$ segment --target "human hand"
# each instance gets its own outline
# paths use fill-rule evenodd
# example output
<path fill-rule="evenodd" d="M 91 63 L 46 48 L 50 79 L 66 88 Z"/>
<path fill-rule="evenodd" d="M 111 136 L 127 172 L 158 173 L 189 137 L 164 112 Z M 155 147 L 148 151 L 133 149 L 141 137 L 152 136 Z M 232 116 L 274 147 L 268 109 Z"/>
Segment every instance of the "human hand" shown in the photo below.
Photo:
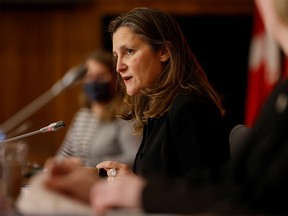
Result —
<path fill-rule="evenodd" d="M 128 176 L 124 176 L 117 178 L 114 182 L 109 182 L 101 180 L 94 185 L 91 191 L 90 200 L 93 209 L 99 214 L 103 214 L 109 209 L 116 207 L 125 208 L 136 209 L 140 210 L 142 207 L 142 192 L 144 187 L 146 183 L 144 179 L 135 175 L 130 175 Z"/>
<path fill-rule="evenodd" d="M 96 167 L 96 168 L 101 169 L 105 169 L 107 172 L 108 176 L 107 180 L 110 181 L 114 180 L 115 177 L 128 176 L 133 175 L 131 176 L 135 176 L 135 175 L 128 165 L 126 164 L 113 161 L 106 161 L 99 163 Z M 114 176 L 109 176 L 109 170 L 112 170 L 110 169 L 115 169 L 116 171 L 116 175 Z"/>
<path fill-rule="evenodd" d="M 68 196 L 72 198 L 77 199 L 86 203 L 89 203 L 89 198 L 91 189 L 93 185 L 99 178 L 98 176 L 89 171 L 85 168 L 74 165 L 76 164 L 58 163 L 53 163 L 48 171 L 48 176 L 45 185 L 49 188 L 64 195 Z"/>
<path fill-rule="evenodd" d="M 51 157 L 46 160 L 44 165 L 44 169 L 50 169 L 54 164 L 58 164 L 61 163 L 62 165 L 67 164 L 69 166 L 73 166 L 78 167 L 82 166 L 82 162 L 80 158 L 76 157 L 65 157 L 61 158 Z"/>

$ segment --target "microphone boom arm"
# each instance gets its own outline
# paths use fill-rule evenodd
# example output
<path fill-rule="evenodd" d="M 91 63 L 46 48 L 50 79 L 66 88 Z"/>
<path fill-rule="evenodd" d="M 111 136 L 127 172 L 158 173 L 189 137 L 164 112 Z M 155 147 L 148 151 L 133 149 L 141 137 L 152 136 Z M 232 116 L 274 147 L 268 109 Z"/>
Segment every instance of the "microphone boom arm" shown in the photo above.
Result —
<path fill-rule="evenodd" d="M 85 68 L 81 65 L 70 69 L 64 77 L 56 83 L 48 90 L 41 95 L 25 107 L 17 113 L 15 114 L 2 124 L 0 126 L 0 130 L 5 134 L 22 122 L 51 100 L 72 84 L 77 80 L 83 77 L 86 72 L 86 68 Z"/>

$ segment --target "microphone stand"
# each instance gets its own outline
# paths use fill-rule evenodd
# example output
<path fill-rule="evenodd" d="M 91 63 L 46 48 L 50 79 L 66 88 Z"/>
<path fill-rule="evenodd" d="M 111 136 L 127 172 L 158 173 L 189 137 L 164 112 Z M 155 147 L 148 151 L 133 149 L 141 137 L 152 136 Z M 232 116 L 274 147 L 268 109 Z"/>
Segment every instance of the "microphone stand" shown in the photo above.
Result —
<path fill-rule="evenodd" d="M 59 129 L 64 127 L 65 125 L 66 124 L 62 121 L 57 121 L 59 122 L 52 123 L 47 126 L 35 131 L 31 132 L 21 135 L 8 139 L 1 141 L 0 140 L 0 144 L 1 144 L 14 141 L 30 136 L 41 133 L 44 133 L 58 130 Z"/>
<path fill-rule="evenodd" d="M 0 132 L 3 136 L 12 129 L 27 118 L 51 100 L 76 81 L 84 76 L 86 72 L 86 68 L 81 65 L 70 69 L 62 79 L 55 83 L 52 87 L 37 98 L 25 107 L 2 124 L 0 126 Z"/>

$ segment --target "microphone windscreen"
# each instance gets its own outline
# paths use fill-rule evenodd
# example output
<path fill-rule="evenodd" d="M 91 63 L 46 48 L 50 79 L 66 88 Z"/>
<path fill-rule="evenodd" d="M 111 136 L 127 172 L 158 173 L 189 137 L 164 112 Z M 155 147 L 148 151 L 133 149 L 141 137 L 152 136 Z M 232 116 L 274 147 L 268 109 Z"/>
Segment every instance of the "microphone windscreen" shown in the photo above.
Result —
<path fill-rule="evenodd" d="M 233 155 L 245 140 L 249 134 L 251 129 L 246 126 L 242 124 L 238 124 L 240 125 L 236 125 L 231 131 L 229 136 L 230 150 L 232 155 Z"/>
<path fill-rule="evenodd" d="M 55 131 L 61 128 L 65 127 L 65 125 L 64 121 L 59 121 L 55 123 L 52 125 L 52 130 Z"/>
<path fill-rule="evenodd" d="M 52 123 L 47 126 L 40 129 L 39 131 L 42 133 L 53 131 L 55 131 L 59 129 L 64 127 L 65 125 L 65 123 L 63 121 L 60 121 Z"/>

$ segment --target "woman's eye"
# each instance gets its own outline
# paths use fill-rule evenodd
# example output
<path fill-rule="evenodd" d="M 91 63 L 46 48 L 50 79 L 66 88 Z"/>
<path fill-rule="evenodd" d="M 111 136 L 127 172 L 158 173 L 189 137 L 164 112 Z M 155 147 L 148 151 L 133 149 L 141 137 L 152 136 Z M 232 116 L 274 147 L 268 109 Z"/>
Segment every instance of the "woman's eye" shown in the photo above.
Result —
<path fill-rule="evenodd" d="M 134 50 L 132 49 L 127 49 L 126 51 L 127 55 L 129 55 L 133 54 Z"/>

